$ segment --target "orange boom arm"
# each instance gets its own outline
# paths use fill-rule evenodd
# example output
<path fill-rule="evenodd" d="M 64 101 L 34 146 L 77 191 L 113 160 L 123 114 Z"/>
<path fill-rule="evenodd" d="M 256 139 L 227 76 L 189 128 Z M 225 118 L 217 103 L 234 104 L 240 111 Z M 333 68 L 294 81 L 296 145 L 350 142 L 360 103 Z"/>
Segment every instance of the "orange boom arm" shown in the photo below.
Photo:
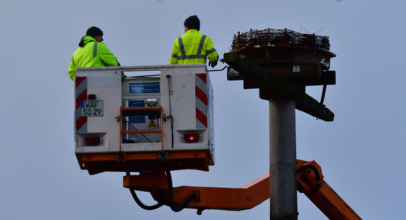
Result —
<path fill-rule="evenodd" d="M 361 219 L 353 209 L 331 188 L 324 180 L 322 173 L 321 168 L 314 160 L 309 162 L 301 160 L 297 160 L 297 188 L 299 192 L 303 193 L 325 214 L 329 219 L 346 220 L 359 220 Z"/>
<path fill-rule="evenodd" d="M 170 206 L 175 211 L 179 211 L 185 208 L 196 208 L 199 215 L 205 209 L 231 210 L 236 211 L 250 209 L 258 205 L 268 199 L 270 194 L 269 188 L 270 184 L 268 173 L 240 188 L 199 187 L 189 186 L 172 187 L 172 179 L 168 170 L 166 174 L 162 172 L 158 174 L 150 173 L 141 173 L 140 175 L 124 176 L 123 182 L 123 186 L 130 189 L 135 199 L 140 206 L 146 209 L 151 210 L 164 205 Z M 315 161 L 309 161 L 297 160 L 297 184 L 298 191 L 305 194 L 329 219 L 346 220 L 357 220 L 362 219 L 345 202 L 323 179 L 321 168 Z M 143 205 L 136 196 L 134 190 L 145 191 L 150 192 L 158 204 L 150 207 Z"/>

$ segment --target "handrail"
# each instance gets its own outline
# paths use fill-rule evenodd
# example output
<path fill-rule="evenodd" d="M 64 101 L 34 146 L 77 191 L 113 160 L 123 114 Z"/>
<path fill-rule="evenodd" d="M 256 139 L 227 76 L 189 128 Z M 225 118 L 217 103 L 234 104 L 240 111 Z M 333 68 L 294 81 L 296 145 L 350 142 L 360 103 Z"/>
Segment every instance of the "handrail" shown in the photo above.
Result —
<path fill-rule="evenodd" d="M 121 131 L 121 134 L 132 134 L 147 133 L 161 133 L 164 131 L 160 130 L 138 130 L 132 131 L 125 130 Z"/>
<path fill-rule="evenodd" d="M 163 110 L 163 107 L 124 107 L 126 108 L 121 107 L 121 111 L 124 110 Z"/>
<path fill-rule="evenodd" d="M 129 66 L 116 66 L 96 67 L 86 67 L 78 68 L 75 70 L 79 72 L 84 71 L 125 71 L 129 72 L 144 71 L 159 71 L 163 69 L 182 68 L 199 67 L 203 67 L 207 68 L 206 64 L 181 64 L 177 65 L 149 65 Z"/>
<path fill-rule="evenodd" d="M 126 130 L 122 130 L 122 123 L 121 123 L 120 124 L 120 149 L 121 151 L 122 137 L 121 133 L 122 134 L 140 134 L 146 138 L 143 134 L 146 133 L 161 133 L 161 143 L 163 144 L 163 107 L 120 107 L 120 114 L 118 120 L 121 122 L 123 117 L 122 115 L 123 111 L 160 111 L 161 113 L 161 118 L 160 116 L 161 124 L 161 129 L 159 130 L 138 130 L 132 131 Z M 162 147 L 163 150 L 163 145 Z"/>

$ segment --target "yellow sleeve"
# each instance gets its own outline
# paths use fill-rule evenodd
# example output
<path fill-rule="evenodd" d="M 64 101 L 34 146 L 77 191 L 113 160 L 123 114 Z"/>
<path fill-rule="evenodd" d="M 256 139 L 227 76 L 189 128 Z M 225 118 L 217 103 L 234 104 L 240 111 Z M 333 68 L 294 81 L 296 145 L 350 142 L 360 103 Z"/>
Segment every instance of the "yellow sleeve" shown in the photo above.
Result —
<path fill-rule="evenodd" d="M 105 42 L 102 42 L 98 43 L 98 51 L 100 58 L 105 65 L 108 66 L 118 66 L 118 62 L 116 57 L 107 47 L 104 43 Z"/>
<path fill-rule="evenodd" d="M 70 62 L 69 71 L 69 76 L 71 80 L 74 80 L 74 76 L 75 77 L 77 73 L 76 72 L 76 66 L 73 58 L 73 54 Z"/>
<path fill-rule="evenodd" d="M 173 46 L 172 52 L 171 55 L 169 59 L 171 65 L 173 64 L 177 64 L 178 58 L 178 52 L 180 52 L 180 48 L 179 46 L 178 39 L 175 39 Z"/>
<path fill-rule="evenodd" d="M 218 53 L 215 48 L 214 49 L 213 43 L 210 37 L 207 36 L 206 53 L 208 57 L 208 59 L 212 62 L 217 62 L 218 60 Z"/>

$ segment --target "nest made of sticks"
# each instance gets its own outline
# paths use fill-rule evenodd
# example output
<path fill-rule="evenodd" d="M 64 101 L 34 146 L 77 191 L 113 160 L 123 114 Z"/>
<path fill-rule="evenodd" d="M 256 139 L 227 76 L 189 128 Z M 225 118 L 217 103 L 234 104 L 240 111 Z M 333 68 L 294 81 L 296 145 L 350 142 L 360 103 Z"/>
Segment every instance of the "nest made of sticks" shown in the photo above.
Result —
<path fill-rule="evenodd" d="M 251 30 L 247 32 L 240 33 L 239 31 L 237 36 L 235 34 L 232 43 L 232 52 L 234 52 L 248 47 L 256 47 L 269 46 L 273 47 L 282 46 L 298 46 L 312 48 L 316 48 L 326 50 L 330 49 L 329 36 L 321 36 L 313 34 L 304 34 L 290 30 L 286 29 L 273 29 L 269 28 L 262 30 Z"/>

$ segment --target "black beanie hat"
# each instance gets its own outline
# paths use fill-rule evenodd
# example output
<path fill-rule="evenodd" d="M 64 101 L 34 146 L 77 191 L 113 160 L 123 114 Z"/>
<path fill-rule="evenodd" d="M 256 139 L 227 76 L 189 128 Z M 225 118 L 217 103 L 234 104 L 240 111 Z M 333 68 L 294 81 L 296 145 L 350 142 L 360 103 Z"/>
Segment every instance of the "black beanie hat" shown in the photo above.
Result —
<path fill-rule="evenodd" d="M 87 30 L 86 35 L 87 36 L 95 37 L 96 36 L 103 35 L 103 32 L 98 28 L 94 26 L 91 27 Z M 84 40 L 85 36 L 83 37 L 82 37 L 79 43 L 79 47 L 84 47 L 85 43 L 84 45 Z"/>
<path fill-rule="evenodd" d="M 200 30 L 200 22 L 199 18 L 195 15 L 189 17 L 185 20 L 184 25 L 184 26 L 190 29 L 195 29 Z"/>
<path fill-rule="evenodd" d="M 103 35 L 103 32 L 97 27 L 93 26 L 91 27 L 87 30 L 86 35 L 87 36 L 95 37 L 96 36 Z"/>

